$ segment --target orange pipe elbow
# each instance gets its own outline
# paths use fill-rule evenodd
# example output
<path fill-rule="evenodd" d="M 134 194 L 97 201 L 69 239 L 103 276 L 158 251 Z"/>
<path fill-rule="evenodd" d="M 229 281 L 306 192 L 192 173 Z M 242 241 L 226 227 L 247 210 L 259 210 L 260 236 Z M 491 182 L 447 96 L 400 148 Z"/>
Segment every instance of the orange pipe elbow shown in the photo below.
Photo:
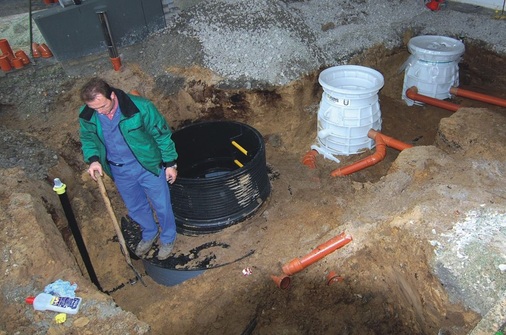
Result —
<path fill-rule="evenodd" d="M 418 94 L 418 90 L 415 86 L 408 88 L 406 91 L 406 96 L 410 99 L 416 101 L 422 102 L 433 106 L 449 110 L 454 112 L 458 110 L 460 107 L 459 105 L 442 100 L 429 97 L 424 95 Z"/>
<path fill-rule="evenodd" d="M 282 269 L 285 274 L 289 276 L 301 271 L 310 265 L 316 262 L 334 251 L 344 246 L 352 241 L 352 237 L 348 235 L 346 237 L 345 233 L 341 233 L 324 243 L 320 245 L 305 256 L 301 258 L 296 258 L 287 263 L 283 265 Z"/>
<path fill-rule="evenodd" d="M 386 155 L 386 145 L 382 137 L 379 133 L 380 137 L 376 135 L 375 142 L 376 140 L 376 149 L 375 153 L 352 164 L 345 167 L 336 169 L 331 172 L 331 176 L 334 177 L 341 176 L 345 176 L 364 169 L 370 166 L 374 165 L 384 159 Z"/>
<path fill-rule="evenodd" d="M 366 168 L 375 164 L 384 159 L 386 155 L 386 146 L 391 147 L 401 151 L 405 149 L 413 147 L 413 145 L 403 142 L 383 134 L 373 129 L 370 129 L 367 136 L 376 141 L 376 152 L 373 154 L 357 162 L 343 168 L 336 169 L 331 172 L 331 176 L 335 177 L 348 175 Z"/>
<path fill-rule="evenodd" d="M 373 129 L 370 129 L 367 136 L 376 141 L 376 137 L 379 135 L 387 146 L 398 150 L 401 151 L 405 149 L 411 148 L 414 146 L 413 145 L 403 142 L 388 136 L 377 131 Z"/>
<path fill-rule="evenodd" d="M 316 167 L 316 157 L 318 154 L 318 152 L 316 150 L 312 149 L 305 154 L 302 160 L 302 164 L 310 168 L 311 169 L 315 169 Z"/>
<path fill-rule="evenodd" d="M 451 87 L 450 89 L 450 93 L 454 95 L 463 97 L 479 101 L 496 105 L 503 107 L 506 107 L 506 99 L 499 98 L 488 95 L 475 92 L 455 87 Z"/>

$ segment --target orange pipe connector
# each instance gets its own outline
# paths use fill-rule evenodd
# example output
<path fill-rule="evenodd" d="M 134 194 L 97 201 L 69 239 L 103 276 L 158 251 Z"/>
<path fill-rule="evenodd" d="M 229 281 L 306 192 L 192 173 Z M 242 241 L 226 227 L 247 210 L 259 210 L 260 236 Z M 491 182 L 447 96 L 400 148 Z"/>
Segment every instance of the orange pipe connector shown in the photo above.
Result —
<path fill-rule="evenodd" d="M 331 177 L 345 176 L 364 169 L 368 167 L 376 164 L 384 159 L 386 155 L 386 147 L 388 146 L 396 149 L 401 151 L 405 149 L 413 147 L 412 145 L 398 140 L 383 134 L 372 129 L 370 129 L 367 136 L 374 140 L 376 144 L 376 149 L 375 153 L 356 162 L 352 164 L 345 167 L 336 169 L 331 172 Z"/>
<path fill-rule="evenodd" d="M 9 60 L 11 60 L 14 58 L 14 54 L 7 39 L 0 39 L 0 50 L 4 56 L 8 56 Z"/>
<path fill-rule="evenodd" d="M 504 99 L 496 97 L 471 91 L 455 87 L 451 87 L 450 89 L 450 93 L 454 95 L 463 97 L 479 101 L 496 105 L 503 107 L 506 107 L 506 99 Z"/>
<path fill-rule="evenodd" d="M 0 58 L 0 69 L 5 72 L 8 72 L 12 70 L 12 67 L 10 62 L 9 59 L 8 55 L 1 55 Z"/>
<path fill-rule="evenodd" d="M 418 93 L 418 89 L 414 86 L 409 88 L 406 91 L 406 96 L 410 99 L 416 101 L 422 102 L 433 106 L 449 110 L 454 112 L 458 110 L 461 106 L 459 105 L 442 100 L 426 96 Z"/>
<path fill-rule="evenodd" d="M 48 46 L 44 43 L 40 44 L 39 44 L 37 48 L 43 58 L 51 58 L 53 55 L 51 51 Z"/>
<path fill-rule="evenodd" d="M 318 154 L 318 152 L 316 150 L 312 149 L 306 153 L 302 159 L 302 164 L 306 166 L 311 169 L 315 169 L 316 167 L 316 157 Z"/>
<path fill-rule="evenodd" d="M 33 44 L 32 42 L 32 56 L 35 58 L 40 58 L 41 56 L 41 54 L 39 50 L 39 44 L 34 42 Z"/>
<path fill-rule="evenodd" d="M 413 145 L 403 142 L 393 138 L 374 130 L 375 129 L 370 129 L 368 132 L 368 137 L 376 141 L 377 137 L 380 136 L 384 142 L 388 147 L 391 147 L 400 151 L 413 147 Z"/>
<path fill-rule="evenodd" d="M 120 57 L 111 57 L 110 59 L 113 66 L 113 69 L 116 71 L 120 71 L 122 65 Z"/>
<path fill-rule="evenodd" d="M 13 58 L 11 62 L 12 66 L 16 69 L 20 69 L 24 67 L 23 61 L 19 58 Z"/>
<path fill-rule="evenodd" d="M 344 278 L 342 276 L 336 275 L 338 274 L 334 271 L 331 271 L 326 277 L 326 284 L 329 285 L 333 284 L 335 282 L 340 282 L 344 281 Z"/>
<path fill-rule="evenodd" d="M 21 59 L 24 65 L 28 65 L 30 63 L 30 59 L 29 58 L 23 50 L 19 50 L 15 52 L 15 57 Z"/>
<path fill-rule="evenodd" d="M 277 287 L 283 289 L 287 289 L 290 287 L 291 283 L 291 278 L 285 275 L 278 276 L 272 275 L 271 276 L 272 280 L 275 282 Z"/>
<path fill-rule="evenodd" d="M 331 176 L 334 177 L 341 176 L 345 176 L 364 169 L 368 167 L 376 164 L 384 159 L 386 155 L 386 144 L 381 136 L 376 136 L 376 149 L 375 153 L 352 164 L 345 167 L 336 169 L 331 172 Z"/>
<path fill-rule="evenodd" d="M 310 265 L 318 261 L 334 251 L 344 246 L 352 241 L 352 236 L 347 235 L 343 232 L 324 243 L 320 245 L 315 249 L 305 256 L 301 258 L 296 258 L 282 266 L 282 269 L 285 274 L 289 276 L 301 271 Z"/>

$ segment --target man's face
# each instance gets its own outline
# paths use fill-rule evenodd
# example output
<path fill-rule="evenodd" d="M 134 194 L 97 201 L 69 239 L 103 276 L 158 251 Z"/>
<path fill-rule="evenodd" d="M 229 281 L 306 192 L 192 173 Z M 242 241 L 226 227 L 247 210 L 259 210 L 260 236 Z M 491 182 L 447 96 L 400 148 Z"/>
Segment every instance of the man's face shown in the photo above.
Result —
<path fill-rule="evenodd" d="M 114 92 L 112 92 L 111 95 L 111 99 L 107 99 L 106 97 L 101 94 L 98 94 L 93 101 L 87 102 L 87 106 L 95 110 L 99 113 L 105 115 L 106 115 L 110 114 L 113 110 L 115 105 L 115 101 L 116 97 Z"/>

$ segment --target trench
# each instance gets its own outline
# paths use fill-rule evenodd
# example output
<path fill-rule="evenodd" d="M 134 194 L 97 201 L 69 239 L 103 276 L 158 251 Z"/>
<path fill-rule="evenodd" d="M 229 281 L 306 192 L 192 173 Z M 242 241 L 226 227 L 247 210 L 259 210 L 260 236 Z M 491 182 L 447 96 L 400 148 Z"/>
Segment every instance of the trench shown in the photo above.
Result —
<path fill-rule="evenodd" d="M 318 157 L 317 172 L 310 176 L 300 160 L 315 138 L 317 108 L 322 95 L 317 80 L 318 73 L 313 73 L 286 87 L 261 91 L 224 90 L 201 81 L 188 81 L 182 93 L 169 97 L 163 95 L 164 88 L 153 84 L 153 91 L 162 93 L 163 99 L 169 99 L 171 107 L 193 111 L 171 122 L 174 129 L 202 120 L 233 120 L 250 124 L 262 134 L 267 146 L 267 162 L 273 193 L 263 209 L 243 223 L 226 229 L 222 234 L 180 238 L 181 250 L 210 242 L 234 244 L 230 250 L 218 247 L 210 250 L 217 264 L 228 264 L 173 289 L 154 283 L 144 274 L 148 287 L 144 288 L 131 279 L 135 276 L 125 265 L 118 248 L 117 240 L 106 217 L 93 213 L 105 213 L 99 195 L 82 173 L 83 169 L 76 134 L 68 133 L 66 139 L 68 145 L 59 149 L 68 167 L 63 173 L 71 187 L 69 191 L 80 223 L 94 223 L 82 227 L 100 283 L 121 308 L 132 313 L 152 326 L 154 333 L 161 333 L 170 326 L 177 333 L 197 333 L 204 328 L 210 334 L 244 330 L 252 334 L 277 333 L 358 333 L 372 329 L 379 334 L 433 334 L 445 329 L 471 330 L 480 317 L 465 307 L 449 301 L 444 288 L 430 270 L 430 250 L 418 247 L 415 239 L 386 228 L 378 229 L 379 244 L 364 248 L 339 265 L 339 273 L 345 277 L 345 283 L 322 286 L 322 273 L 337 267 L 329 260 L 323 260 L 297 278 L 297 287 L 289 294 L 275 287 L 268 275 L 278 269 L 279 261 L 295 256 L 299 251 L 295 244 L 304 238 L 297 229 L 304 230 L 305 234 L 319 236 L 330 229 L 326 226 L 310 225 L 294 226 L 287 232 L 282 226 L 286 220 L 296 220 L 301 217 L 312 223 L 333 220 L 343 212 L 340 208 L 325 209 L 331 204 L 358 201 L 349 190 L 353 184 L 375 183 L 385 176 L 399 152 L 389 149 L 384 160 L 373 167 L 357 172 L 345 179 L 333 179 L 325 185 L 313 186 L 328 175 L 335 167 L 335 163 Z M 349 62 L 378 69 L 385 76 L 385 85 L 379 93 L 383 121 L 382 133 L 417 146 L 433 145 L 440 119 L 450 116 L 451 112 L 429 106 L 425 106 L 423 114 L 418 108 L 408 108 L 401 99 L 402 79 L 399 68 L 409 55 L 406 49 L 388 50 L 378 46 L 355 57 Z M 506 87 L 506 77 L 495 70 L 506 66 L 506 59 L 477 45 L 466 44 L 466 52 L 460 66 L 461 83 L 471 89 L 482 90 L 500 96 Z M 48 204 L 48 208 L 71 250 L 76 250 L 63 218 L 58 216 L 54 207 Z M 106 185 L 116 212 L 121 216 L 126 212 L 110 180 Z M 238 274 L 243 267 L 254 263 L 250 282 Z M 489 107 L 485 104 L 456 98 L 465 106 Z M 161 307 L 180 312 L 176 315 L 155 314 Z M 354 162 L 361 155 L 353 155 L 342 159 L 343 164 Z M 252 250 L 252 254 L 236 263 L 237 255 Z M 265 220 L 264 211 L 277 211 L 273 218 Z M 42 126 L 30 125 L 31 133 L 41 132 Z M 16 127 L 15 122 L 6 120 L 6 127 Z M 136 259 L 134 266 L 142 270 L 142 262 Z M 201 306 L 213 306 L 212 311 Z M 188 322 L 176 321 L 186 317 Z"/>
<path fill-rule="evenodd" d="M 289 295 L 272 288 L 272 282 L 268 280 L 257 281 L 253 290 L 255 299 L 244 297 L 246 307 L 237 314 L 234 321 L 226 320 L 227 306 L 221 305 L 222 311 L 201 318 L 200 323 L 210 325 L 219 332 L 228 330 L 232 325 L 246 331 L 254 325 L 252 334 L 268 332 L 336 333 L 348 329 L 374 329 L 379 333 L 435 333 L 456 327 L 465 329 L 478 320 L 478 316 L 464 307 L 449 302 L 444 287 L 432 273 L 429 265 L 430 251 L 418 247 L 415 240 L 405 235 L 399 242 L 392 231 L 385 230 L 378 233 L 381 241 L 377 246 L 363 249 L 339 267 L 339 273 L 344 275 L 346 284 L 329 286 L 324 290 L 321 286 L 321 278 L 313 273 L 302 275 L 298 284 L 299 289 Z M 231 119 L 251 124 L 263 134 L 268 150 L 267 163 L 275 166 L 279 165 L 280 155 L 301 156 L 310 146 L 315 137 L 316 113 L 321 96 L 321 92 L 314 73 L 289 86 L 270 91 L 225 91 L 201 82 L 191 82 L 186 91 L 193 99 L 202 120 Z M 404 49 L 389 51 L 380 47 L 359 55 L 350 62 L 378 69 L 385 77 L 385 87 L 379 92 L 383 122 L 383 133 L 414 145 L 433 145 L 440 119 L 452 115 L 447 111 L 427 106 L 424 113 L 408 108 L 400 99 L 402 76 L 398 73 L 399 67 L 409 53 Z M 494 66 L 486 65 L 485 69 L 477 68 L 489 63 L 482 59 L 494 59 L 504 65 L 504 59 L 471 45 L 461 64 L 461 77 L 465 85 L 501 94 L 497 89 L 506 83 L 503 78 L 488 82 Z M 357 172 L 350 177 L 352 182 L 367 183 L 379 181 L 399 154 L 397 150 L 388 150 L 385 160 L 376 166 Z M 258 229 L 270 229 L 271 223 L 261 223 L 261 214 L 232 232 L 235 239 L 247 244 Z M 138 306 L 132 307 L 133 296 L 128 288 L 112 294 L 124 309 L 138 311 L 143 310 Z M 318 158 L 318 167 L 323 175 L 333 169 L 334 162 Z M 316 269 L 333 269 L 333 264 L 325 260 L 313 267 Z M 274 191 L 273 198 L 278 197 L 276 179 L 286 176 L 271 174 Z M 462 101 L 463 104 L 483 107 L 481 103 Z M 253 267 L 253 273 L 266 271 L 262 266 Z M 352 162 L 358 159 L 355 154 L 342 160 Z M 218 277 L 229 272 L 225 268 L 214 274 Z M 271 111 L 288 111 L 289 118 Z M 196 121 L 189 119 L 179 122 L 182 126 Z M 238 283 L 229 285 L 244 293 Z M 276 320 L 285 320 L 282 330 Z M 311 318 L 301 318 L 296 315 L 311 315 Z M 208 302 L 219 298 L 206 296 Z M 207 107 L 211 98 L 213 107 Z M 392 264 L 401 264 L 400 270 Z M 315 329 L 315 323 L 322 324 Z M 346 315 L 340 319 L 336 315 Z M 237 298 L 227 297 L 233 301 Z"/>

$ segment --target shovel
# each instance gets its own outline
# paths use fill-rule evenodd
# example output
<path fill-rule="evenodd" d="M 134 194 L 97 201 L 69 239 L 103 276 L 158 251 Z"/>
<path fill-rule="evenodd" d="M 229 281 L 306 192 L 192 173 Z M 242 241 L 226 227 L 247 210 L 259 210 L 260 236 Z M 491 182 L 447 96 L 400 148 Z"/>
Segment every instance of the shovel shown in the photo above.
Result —
<path fill-rule="evenodd" d="M 126 262 L 134 272 L 139 281 L 145 286 L 147 286 L 143 280 L 139 272 L 135 268 L 132 263 L 130 256 L 127 249 L 125 240 L 123 235 L 118 221 L 114 212 L 105 188 L 105 186 L 99 173 L 96 171 L 95 175 L 97 179 L 99 187 L 101 194 L 110 216 L 114 226 L 120 244 L 120 248 L 122 253 L 125 257 Z"/>

